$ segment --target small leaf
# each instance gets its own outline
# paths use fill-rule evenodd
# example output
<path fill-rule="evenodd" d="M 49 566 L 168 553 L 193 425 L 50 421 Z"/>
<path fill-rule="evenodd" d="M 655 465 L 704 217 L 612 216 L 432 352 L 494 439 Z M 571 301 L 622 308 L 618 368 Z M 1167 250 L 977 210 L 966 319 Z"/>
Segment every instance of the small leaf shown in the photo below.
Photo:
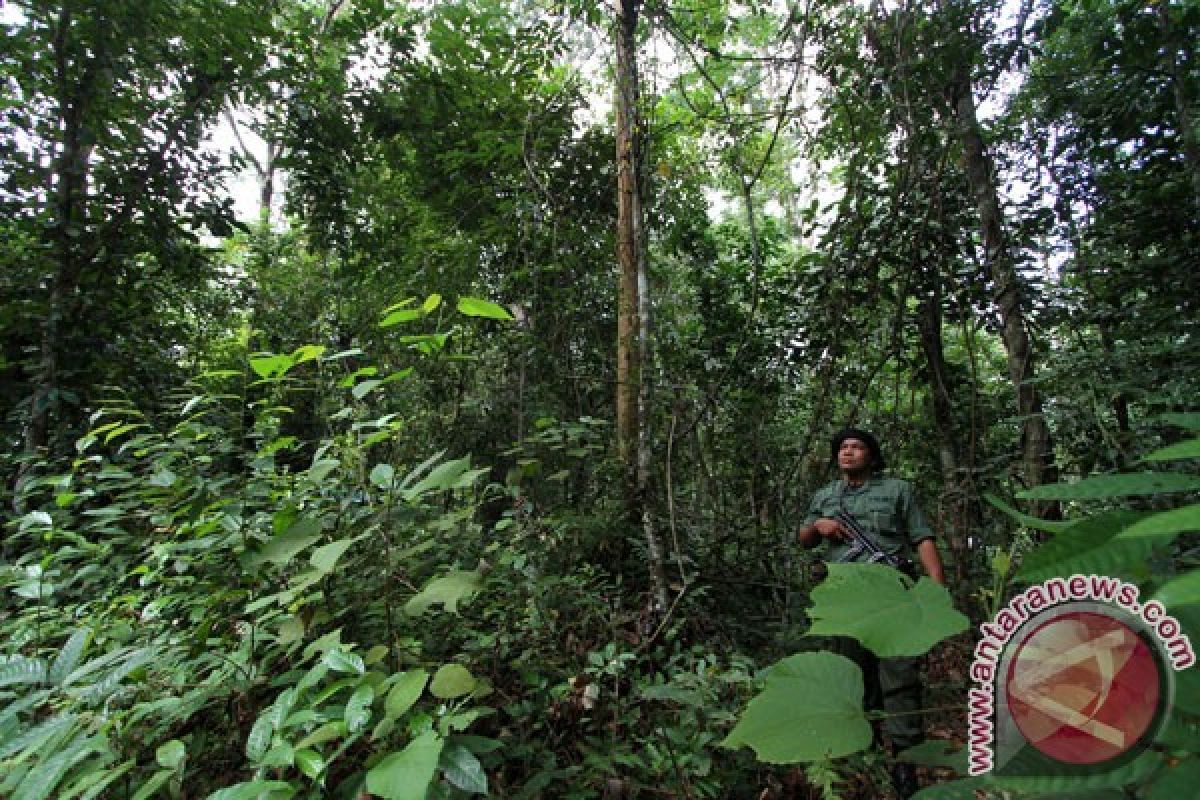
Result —
<path fill-rule="evenodd" d="M 470 793 L 488 794 L 488 780 L 481 764 L 475 754 L 461 745 L 456 744 L 449 747 L 444 751 L 441 760 L 443 772 L 448 782 L 460 790 Z"/>
<path fill-rule="evenodd" d="M 372 484 L 381 489 L 387 491 L 393 487 L 395 474 L 392 466 L 386 463 L 378 463 L 371 471 L 369 478 Z"/>
<path fill-rule="evenodd" d="M 460 297 L 457 307 L 458 311 L 466 316 L 486 318 L 500 320 L 514 320 L 512 314 L 504 308 L 496 304 L 486 300 L 470 297 Z"/>
<path fill-rule="evenodd" d="M 378 379 L 367 379 L 355 385 L 352 390 L 352 396 L 357 400 L 361 400 L 369 393 L 383 384 L 383 381 Z"/>
<path fill-rule="evenodd" d="M 416 702 L 424 690 L 429 678 L 428 673 L 422 669 L 406 671 L 395 682 L 388 694 L 385 705 L 385 712 L 388 717 L 397 718 L 407 712 Z"/>
<path fill-rule="evenodd" d="M 815 761 L 844 756 L 869 747 L 872 737 L 871 727 L 863 711 L 863 681 L 860 669 L 849 659 L 832 653 L 812 652 L 796 654 L 773 665 L 767 674 L 763 691 L 751 700 L 735 727 L 721 744 L 726 747 L 751 746 L 760 761 L 777 764 Z"/>
<path fill-rule="evenodd" d="M 1024 526 L 1036 530 L 1040 530 L 1055 533 L 1067 529 L 1072 523 L 1068 522 L 1045 520 L 1021 512 L 1013 508 L 996 496 L 991 494 L 983 494 L 984 498 L 992 505 Z"/>
<path fill-rule="evenodd" d="M 429 786 L 433 780 L 444 741 L 431 731 L 427 731 L 412 741 L 403 751 L 388 755 L 367 773 L 366 784 L 368 791 L 387 800 L 424 800 Z"/>
<path fill-rule="evenodd" d="M 365 671 L 365 666 L 360 656 L 339 649 L 333 649 L 326 652 L 322 660 L 325 665 L 336 672 L 352 673 L 362 675 Z"/>
<path fill-rule="evenodd" d="M 310 558 L 311 565 L 324 574 L 332 571 L 345 551 L 357 541 L 357 537 L 338 540 L 322 546 L 316 549 Z"/>
<path fill-rule="evenodd" d="M 158 764 L 164 768 L 170 770 L 175 770 L 182 764 L 186 756 L 186 747 L 183 742 L 177 739 L 173 739 L 156 748 L 156 759 Z"/>
<path fill-rule="evenodd" d="M 324 760 L 318 752 L 310 749 L 303 749 L 295 752 L 294 762 L 297 768 L 306 776 L 315 781 L 319 779 L 326 767 Z"/>
<path fill-rule="evenodd" d="M 91 632 L 86 629 L 77 629 L 64 645 L 47 675 L 47 681 L 54 685 L 60 684 L 79 664 L 91 639 Z"/>
<path fill-rule="evenodd" d="M 291 356 L 286 354 L 274 355 L 268 354 L 249 358 L 249 362 L 252 370 L 261 378 L 265 380 L 281 377 L 296 364 Z"/>
<path fill-rule="evenodd" d="M 466 668 L 457 664 L 444 664 L 435 674 L 429 688 L 432 695 L 441 699 L 452 699 L 466 695 L 473 691 L 477 684 L 476 680 Z"/>
<path fill-rule="evenodd" d="M 408 601 L 404 607 L 405 612 L 413 617 L 427 612 L 433 605 L 442 605 L 448 613 L 458 613 L 458 603 L 470 600 L 480 589 L 482 584 L 480 574 L 476 571 L 454 570 L 446 575 L 430 580 L 422 591 Z"/>
<path fill-rule="evenodd" d="M 470 467 L 470 455 L 460 459 L 449 461 L 439 465 L 432 470 L 414 486 L 403 491 L 405 498 L 410 500 L 428 491 L 435 491 L 448 490 L 454 488 L 455 484 Z"/>
<path fill-rule="evenodd" d="M 247 739 L 245 747 L 245 754 L 250 761 L 257 762 L 265 755 L 271 744 L 274 734 L 274 726 L 269 714 L 265 712 L 256 719 L 256 720 Z"/>
<path fill-rule="evenodd" d="M 347 702 L 344 712 L 344 720 L 349 733 L 354 733 L 366 726 L 371 717 L 371 706 L 374 700 L 374 691 L 370 685 L 365 684 L 359 686 L 353 693 Z"/>

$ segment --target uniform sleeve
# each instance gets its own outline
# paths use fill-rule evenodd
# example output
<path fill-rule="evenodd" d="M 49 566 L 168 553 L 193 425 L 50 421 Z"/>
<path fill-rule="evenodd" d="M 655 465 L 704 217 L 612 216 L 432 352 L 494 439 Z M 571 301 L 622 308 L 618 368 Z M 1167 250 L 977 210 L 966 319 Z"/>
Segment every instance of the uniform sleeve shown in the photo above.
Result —
<path fill-rule="evenodd" d="M 902 511 L 905 522 L 905 530 L 909 541 L 913 546 L 926 539 L 934 539 L 934 534 L 919 506 L 915 492 L 910 484 L 906 484 L 902 493 Z"/>
<path fill-rule="evenodd" d="M 828 492 L 827 488 L 823 488 L 814 493 L 809 505 L 807 513 L 801 527 L 810 525 L 823 516 L 822 511 L 823 504 Z"/>

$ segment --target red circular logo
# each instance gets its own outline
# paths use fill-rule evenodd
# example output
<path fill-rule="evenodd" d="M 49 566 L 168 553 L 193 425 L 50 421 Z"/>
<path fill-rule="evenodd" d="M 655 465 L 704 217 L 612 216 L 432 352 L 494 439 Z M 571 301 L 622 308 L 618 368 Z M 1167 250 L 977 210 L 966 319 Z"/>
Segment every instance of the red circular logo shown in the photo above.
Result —
<path fill-rule="evenodd" d="M 1060 615 L 1036 628 L 1020 645 L 1008 668 L 1006 691 L 1011 717 L 1026 740 L 1045 755 L 1068 764 L 1097 764 L 1119 756 L 1137 745 L 1156 717 L 1160 697 L 1161 673 L 1159 664 L 1146 641 L 1121 621 L 1100 613 L 1077 611 Z"/>

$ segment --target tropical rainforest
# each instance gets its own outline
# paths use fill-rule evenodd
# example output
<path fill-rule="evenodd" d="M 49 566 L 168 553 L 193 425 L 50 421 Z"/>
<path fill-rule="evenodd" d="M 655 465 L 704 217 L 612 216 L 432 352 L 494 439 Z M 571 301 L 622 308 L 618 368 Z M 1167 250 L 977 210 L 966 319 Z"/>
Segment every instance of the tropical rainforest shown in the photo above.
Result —
<path fill-rule="evenodd" d="M 1200 60 L 1200 2 L 1181 0 L 12 0 L 0 13 L 0 796 L 11 800 L 379 798 L 888 798 L 891 760 L 917 764 L 922 798 L 1185 798 L 1200 781 L 1200 667 L 1175 672 L 1161 725 L 1137 755 L 1107 769 L 967 774 L 967 696 L 978 629 L 1024 588 L 1053 576 L 1110 575 L 1159 600 L 1191 635 L 1200 636 Z M 829 436 L 849 424 L 877 434 L 891 475 L 913 483 L 946 565 L 947 586 L 823 560 L 795 542 L 811 496 L 831 479 Z M 926 744 L 897 755 L 875 742 L 858 666 L 811 646 L 814 632 L 851 634 L 877 654 L 922 656 Z"/>

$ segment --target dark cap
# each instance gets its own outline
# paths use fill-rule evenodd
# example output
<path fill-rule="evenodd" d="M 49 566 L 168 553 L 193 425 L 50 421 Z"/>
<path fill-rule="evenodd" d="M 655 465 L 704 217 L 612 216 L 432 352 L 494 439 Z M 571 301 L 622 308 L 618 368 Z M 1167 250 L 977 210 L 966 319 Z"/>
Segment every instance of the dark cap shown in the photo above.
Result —
<path fill-rule="evenodd" d="M 846 428 L 833 435 L 831 442 L 831 463 L 836 466 L 838 452 L 843 442 L 847 439 L 856 439 L 861 441 L 867 446 L 872 458 L 872 469 L 878 471 L 884 469 L 886 465 L 879 443 L 873 434 L 865 430 L 854 428 Z"/>

